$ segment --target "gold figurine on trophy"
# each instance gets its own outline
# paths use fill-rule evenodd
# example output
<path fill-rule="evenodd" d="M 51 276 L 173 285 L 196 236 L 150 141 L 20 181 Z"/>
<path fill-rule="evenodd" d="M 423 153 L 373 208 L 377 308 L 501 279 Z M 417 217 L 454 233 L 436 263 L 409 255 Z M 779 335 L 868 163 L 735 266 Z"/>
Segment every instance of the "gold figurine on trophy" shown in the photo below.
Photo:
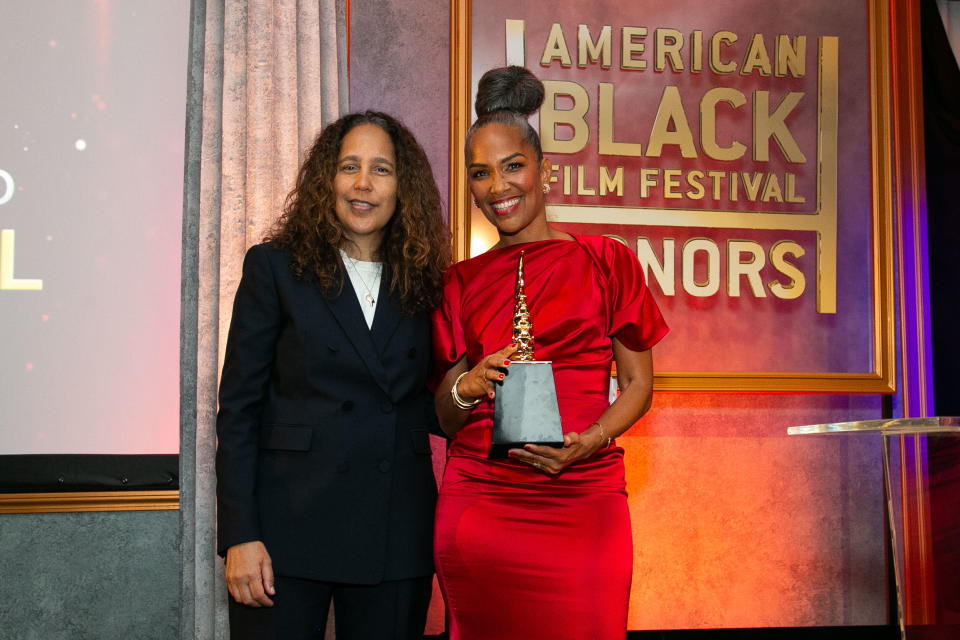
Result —
<path fill-rule="evenodd" d="M 527 305 L 527 300 L 524 289 L 524 251 L 521 250 L 517 270 L 515 292 L 515 306 L 513 318 L 513 333 L 512 338 L 514 343 L 518 344 L 518 349 L 510 358 L 514 361 L 535 361 L 533 346 L 534 341 L 532 320 Z"/>

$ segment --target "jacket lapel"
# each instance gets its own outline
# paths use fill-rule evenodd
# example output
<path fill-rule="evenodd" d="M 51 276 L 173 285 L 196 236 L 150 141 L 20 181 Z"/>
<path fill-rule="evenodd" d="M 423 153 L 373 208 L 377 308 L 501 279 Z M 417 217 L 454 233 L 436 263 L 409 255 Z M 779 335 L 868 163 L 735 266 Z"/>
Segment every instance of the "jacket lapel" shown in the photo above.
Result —
<path fill-rule="evenodd" d="M 378 354 L 383 355 L 390 340 L 399 325 L 402 315 L 389 298 L 389 272 L 385 269 L 382 275 L 377 300 L 377 306 L 370 334 Z"/>
<path fill-rule="evenodd" d="M 385 371 L 380 361 L 371 331 L 367 326 L 355 291 L 349 278 L 345 276 L 342 293 L 334 299 L 323 298 L 341 328 L 353 344 L 370 373 L 378 385 L 385 393 L 389 393 L 389 382 Z M 384 305 L 379 304 L 379 300 L 373 327 L 376 328 L 376 322 Z"/>

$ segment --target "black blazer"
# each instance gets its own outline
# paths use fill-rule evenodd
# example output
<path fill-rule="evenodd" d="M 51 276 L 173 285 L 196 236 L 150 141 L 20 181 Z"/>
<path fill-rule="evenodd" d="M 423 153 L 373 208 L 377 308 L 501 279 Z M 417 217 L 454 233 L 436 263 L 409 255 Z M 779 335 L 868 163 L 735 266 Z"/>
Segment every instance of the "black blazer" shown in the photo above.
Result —
<path fill-rule="evenodd" d="M 339 298 L 326 298 L 313 278 L 295 279 L 290 272 L 290 253 L 266 243 L 249 249 L 235 300 L 220 387 L 217 435 L 218 552 L 224 554 L 230 545 L 262 539 L 278 574 L 326 581 L 365 584 L 429 575 L 433 571 L 431 545 L 436 491 L 428 433 L 436 428 L 432 396 L 424 387 L 431 363 L 429 314 L 404 315 L 392 304 L 386 290 L 389 274 L 384 271 L 372 330 L 368 328 L 348 277 Z"/>

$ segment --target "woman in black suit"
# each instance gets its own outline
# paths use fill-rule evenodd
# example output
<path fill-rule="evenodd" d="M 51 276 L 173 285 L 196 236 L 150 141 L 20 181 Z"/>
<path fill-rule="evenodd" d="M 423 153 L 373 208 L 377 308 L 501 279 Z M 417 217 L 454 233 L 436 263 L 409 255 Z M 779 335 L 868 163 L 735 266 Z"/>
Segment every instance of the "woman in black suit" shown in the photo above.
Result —
<path fill-rule="evenodd" d="M 322 131 L 305 160 L 283 214 L 266 242 L 248 250 L 235 301 L 220 388 L 217 434 L 218 552 L 225 555 L 232 638 L 321 638 L 331 597 L 336 610 L 337 638 L 421 638 L 432 586 L 431 535 L 436 494 L 428 435 L 436 423 L 431 396 L 424 386 L 431 365 L 429 312 L 439 301 L 441 274 L 449 262 L 449 245 L 436 184 L 423 150 L 403 124 L 383 113 L 367 112 L 345 116 Z"/>

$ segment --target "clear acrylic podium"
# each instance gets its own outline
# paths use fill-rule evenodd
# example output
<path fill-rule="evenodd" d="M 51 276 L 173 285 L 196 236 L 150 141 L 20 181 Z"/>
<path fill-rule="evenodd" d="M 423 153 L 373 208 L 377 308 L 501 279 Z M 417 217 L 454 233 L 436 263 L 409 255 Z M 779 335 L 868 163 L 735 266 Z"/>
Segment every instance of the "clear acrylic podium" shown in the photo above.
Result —
<path fill-rule="evenodd" d="M 960 639 L 960 417 L 933 417 L 832 423 L 790 427 L 788 435 L 832 435 L 836 437 L 878 437 L 882 438 L 883 466 L 891 546 L 897 595 L 899 626 L 902 640 L 933 640 Z"/>

